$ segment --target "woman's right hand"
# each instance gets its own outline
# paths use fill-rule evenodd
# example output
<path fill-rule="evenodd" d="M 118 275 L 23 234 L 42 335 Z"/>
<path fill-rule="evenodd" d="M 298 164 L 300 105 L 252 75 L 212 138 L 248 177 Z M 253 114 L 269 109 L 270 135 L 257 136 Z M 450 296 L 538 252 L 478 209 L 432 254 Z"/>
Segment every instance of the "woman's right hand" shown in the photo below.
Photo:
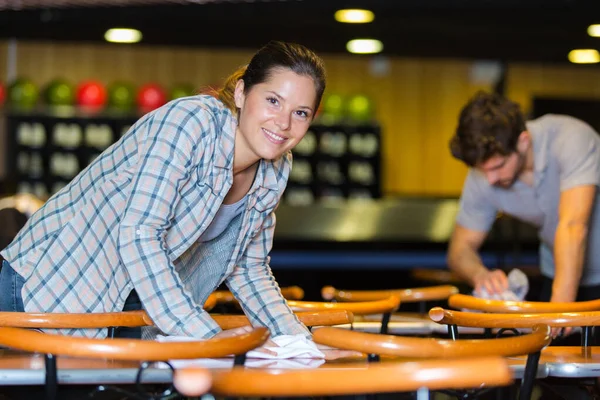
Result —
<path fill-rule="evenodd" d="M 361 358 L 365 356 L 362 352 L 357 351 L 340 349 L 333 347 L 321 344 L 316 344 L 316 346 L 325 356 L 325 360 L 330 361 L 342 358 Z"/>
<path fill-rule="evenodd" d="M 226 338 L 235 336 L 250 332 L 254 329 L 252 326 L 248 325 L 249 326 L 246 326 L 235 328 L 224 330 L 214 335 L 213 338 Z"/>

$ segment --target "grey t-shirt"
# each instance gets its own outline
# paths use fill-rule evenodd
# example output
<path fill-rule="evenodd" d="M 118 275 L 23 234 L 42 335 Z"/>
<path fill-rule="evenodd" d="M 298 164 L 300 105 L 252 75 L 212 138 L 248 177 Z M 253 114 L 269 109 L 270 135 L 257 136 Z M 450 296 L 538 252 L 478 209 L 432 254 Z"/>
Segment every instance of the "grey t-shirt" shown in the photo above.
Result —
<path fill-rule="evenodd" d="M 558 222 L 558 209 L 561 191 L 583 185 L 600 185 L 600 135 L 584 122 L 569 116 L 549 114 L 527 122 L 527 128 L 532 137 L 534 156 L 534 183 L 532 187 L 518 180 L 510 189 L 497 188 L 489 184 L 483 173 L 473 169 L 469 171 L 463 189 L 457 223 L 469 229 L 487 232 L 491 227 L 498 212 L 511 215 L 538 228 L 540 242 L 540 268 L 543 275 L 550 278 L 554 277 L 554 258 L 553 253 L 555 234 Z M 600 239 L 600 213 L 599 208 L 600 196 L 596 196 L 594 208 L 590 221 L 587 251 L 581 285 L 600 285 L 600 246 L 595 245 Z"/>

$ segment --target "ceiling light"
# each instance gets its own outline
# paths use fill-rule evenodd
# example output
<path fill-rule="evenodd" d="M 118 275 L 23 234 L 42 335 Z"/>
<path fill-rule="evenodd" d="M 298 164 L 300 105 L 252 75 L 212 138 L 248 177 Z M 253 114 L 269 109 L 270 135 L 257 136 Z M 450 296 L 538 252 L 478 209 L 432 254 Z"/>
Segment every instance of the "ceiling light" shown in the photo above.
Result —
<path fill-rule="evenodd" d="M 351 53 L 360 54 L 372 54 L 381 52 L 383 49 L 383 45 L 381 41 L 373 39 L 355 39 L 348 42 L 346 46 L 347 50 Z"/>
<path fill-rule="evenodd" d="M 569 52 L 568 57 L 569 61 L 573 63 L 585 64 L 596 63 L 600 62 L 600 54 L 597 50 L 593 49 L 576 49 Z"/>
<path fill-rule="evenodd" d="M 589 36 L 596 37 L 600 37 L 600 24 L 595 24 L 589 26 L 587 31 L 589 35 Z"/>
<path fill-rule="evenodd" d="M 374 21 L 374 14 L 371 10 L 357 9 L 343 9 L 337 11 L 334 15 L 336 21 L 344 23 L 368 23 Z"/>
<path fill-rule="evenodd" d="M 114 28 L 106 31 L 104 36 L 106 41 L 110 42 L 119 43 L 135 43 L 140 41 L 142 37 L 140 30 L 121 28 Z"/>

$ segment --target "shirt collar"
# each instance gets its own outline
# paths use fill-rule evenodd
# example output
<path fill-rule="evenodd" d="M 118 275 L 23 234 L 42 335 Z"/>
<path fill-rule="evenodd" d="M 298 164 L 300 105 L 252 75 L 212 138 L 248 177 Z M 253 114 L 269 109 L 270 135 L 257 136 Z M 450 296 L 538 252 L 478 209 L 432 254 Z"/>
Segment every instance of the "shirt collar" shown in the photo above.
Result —
<path fill-rule="evenodd" d="M 229 169 L 233 169 L 233 160 L 235 137 L 235 133 L 237 124 L 237 120 L 229 109 L 222 104 L 222 111 L 218 125 L 222 131 L 217 144 L 217 148 L 215 150 L 214 161 L 214 165 L 220 168 Z"/>
<path fill-rule="evenodd" d="M 260 183 L 263 188 L 270 190 L 278 190 L 279 186 L 278 181 L 278 175 L 275 170 L 274 162 L 261 159 L 259 165 L 256 178 Z"/>

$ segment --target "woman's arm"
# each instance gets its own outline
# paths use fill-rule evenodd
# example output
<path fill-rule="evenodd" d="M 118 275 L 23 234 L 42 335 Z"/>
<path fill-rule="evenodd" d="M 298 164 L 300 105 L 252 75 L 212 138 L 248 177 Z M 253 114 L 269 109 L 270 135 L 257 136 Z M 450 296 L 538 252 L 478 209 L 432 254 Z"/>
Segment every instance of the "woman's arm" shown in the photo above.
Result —
<path fill-rule="evenodd" d="M 253 326 L 264 326 L 268 327 L 273 337 L 282 334 L 301 334 L 307 337 L 311 337 L 310 332 L 299 320 L 287 304 L 271 271 L 269 264 L 269 253 L 272 247 L 276 218 L 273 210 L 265 220 L 261 229 L 251 241 L 232 273 L 227 279 L 227 285 L 239 302 Z"/>
<path fill-rule="evenodd" d="M 131 193 L 119 227 L 118 249 L 120 257 L 146 310 L 156 325 L 166 334 L 206 338 L 211 337 L 220 330 L 218 325 L 199 304 L 195 304 L 190 294 L 186 290 L 167 254 L 166 235 L 181 197 L 180 191 L 201 158 L 199 153 L 203 151 L 203 138 L 210 134 L 211 127 L 207 112 L 191 102 L 178 102 L 154 112 L 143 129 L 147 129 L 146 136 L 140 145 L 139 160 L 133 172 Z"/>

